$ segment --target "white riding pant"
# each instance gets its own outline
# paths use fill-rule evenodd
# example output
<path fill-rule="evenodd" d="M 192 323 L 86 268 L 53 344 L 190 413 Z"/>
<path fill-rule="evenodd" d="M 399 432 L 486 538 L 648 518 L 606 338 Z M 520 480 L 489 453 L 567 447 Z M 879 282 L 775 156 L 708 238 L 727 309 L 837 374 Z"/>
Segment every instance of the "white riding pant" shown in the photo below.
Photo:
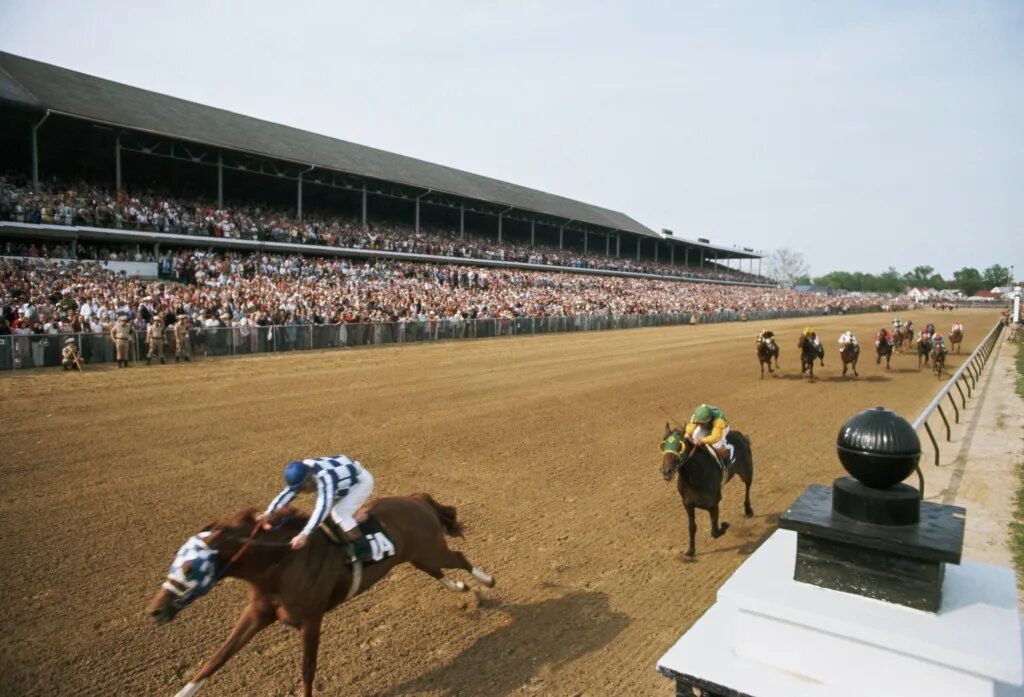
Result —
<path fill-rule="evenodd" d="M 726 426 L 721 440 L 711 445 L 714 449 L 727 449 L 730 461 L 734 460 L 734 446 L 727 442 L 727 437 L 730 432 L 730 427 Z M 698 441 L 707 435 L 709 432 L 705 430 L 703 426 L 698 425 L 694 431 L 692 437 L 694 441 Z"/>
<path fill-rule="evenodd" d="M 373 492 L 374 480 L 372 475 L 364 469 L 359 474 L 358 482 L 349 489 L 345 496 L 335 503 L 331 511 L 332 519 L 340 526 L 343 531 L 348 532 L 356 528 L 358 524 L 353 516 Z"/>

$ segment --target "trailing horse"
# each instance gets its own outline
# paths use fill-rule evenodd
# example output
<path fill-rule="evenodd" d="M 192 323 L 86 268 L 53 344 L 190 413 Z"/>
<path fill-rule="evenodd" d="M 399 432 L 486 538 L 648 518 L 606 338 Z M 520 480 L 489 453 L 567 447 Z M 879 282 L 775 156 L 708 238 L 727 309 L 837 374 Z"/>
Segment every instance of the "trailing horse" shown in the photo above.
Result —
<path fill-rule="evenodd" d="M 922 366 L 922 358 L 923 360 L 924 366 L 928 366 L 933 343 L 931 337 L 927 335 L 924 335 L 917 340 L 917 346 L 918 366 L 919 370 Z"/>
<path fill-rule="evenodd" d="M 745 484 L 744 511 L 747 517 L 754 515 L 750 500 L 750 489 L 753 477 L 753 466 L 750 441 L 738 431 L 731 430 L 726 437 L 729 443 L 734 446 L 735 463 L 723 471 L 718 458 L 707 446 L 694 445 L 679 429 L 673 429 L 666 423 L 664 436 L 660 446 L 663 456 L 661 472 L 667 482 L 678 472 L 677 486 L 688 520 L 689 545 L 686 554 L 687 558 L 695 556 L 695 535 L 696 531 L 695 510 L 699 508 L 709 512 L 712 527 L 711 534 L 713 538 L 720 537 L 730 527 L 727 522 L 719 522 L 719 506 L 722 496 L 722 488 L 736 473 Z"/>
<path fill-rule="evenodd" d="M 860 348 L 858 344 L 850 342 L 842 345 L 840 349 L 840 355 L 843 365 L 843 370 L 842 375 L 845 376 L 849 367 L 852 367 L 854 376 L 859 376 L 856 366 L 859 358 Z"/>
<path fill-rule="evenodd" d="M 801 334 L 798 340 L 797 346 L 800 350 L 801 358 L 801 374 L 809 371 L 812 379 L 814 378 L 813 366 L 815 359 L 820 361 L 823 368 L 824 348 L 819 342 L 815 342 L 811 337 Z"/>
<path fill-rule="evenodd" d="M 255 519 L 258 508 L 245 509 L 228 520 L 211 524 L 192 538 L 179 550 L 167 578 L 146 610 L 160 624 L 171 621 L 181 609 L 206 593 L 225 577 L 239 578 L 249 583 L 248 603 L 226 641 L 175 697 L 191 697 L 217 670 L 259 632 L 276 621 L 300 628 L 303 646 L 303 695 L 312 697 L 322 618 L 327 612 L 377 583 L 397 565 L 407 562 L 437 579 L 450 591 L 467 591 L 466 583 L 445 578 L 444 569 L 462 569 L 472 574 L 483 586 L 494 587 L 494 578 L 472 565 L 461 552 L 450 550 L 444 536 L 462 536 L 455 508 L 439 504 L 428 493 L 378 499 L 366 509 L 365 529 L 375 527 L 375 562 L 364 567 L 361 563 L 349 564 L 347 549 L 331 541 L 323 529 L 318 529 L 300 551 L 292 551 L 288 541 L 303 528 L 307 519 L 288 509 L 275 516 L 278 524 L 260 526 Z"/>
<path fill-rule="evenodd" d="M 778 360 L 780 352 L 778 346 L 773 338 L 765 339 L 759 338 L 756 345 L 757 355 L 761 370 L 761 377 L 763 380 L 764 374 L 764 370 L 766 365 L 770 374 L 774 372 L 771 363 L 773 358 L 775 362 L 775 369 L 779 368 Z"/>
<path fill-rule="evenodd" d="M 896 342 L 896 348 L 899 353 L 903 353 L 905 344 L 908 349 L 912 347 L 914 336 L 913 323 L 909 320 L 908 323 L 902 326 L 893 334 Z"/>
<path fill-rule="evenodd" d="M 890 363 L 895 343 L 888 338 L 887 330 L 884 328 L 877 334 L 875 343 L 876 349 L 876 364 L 880 364 L 882 358 L 884 357 L 886 361 L 886 369 L 890 370 Z"/>
<path fill-rule="evenodd" d="M 960 329 L 952 329 L 949 335 L 950 350 L 955 349 L 955 353 L 960 353 L 960 350 L 963 339 L 963 331 Z"/>
<path fill-rule="evenodd" d="M 937 377 L 941 378 L 947 353 L 946 347 L 941 343 L 935 342 L 931 352 L 931 356 L 934 372 Z"/>

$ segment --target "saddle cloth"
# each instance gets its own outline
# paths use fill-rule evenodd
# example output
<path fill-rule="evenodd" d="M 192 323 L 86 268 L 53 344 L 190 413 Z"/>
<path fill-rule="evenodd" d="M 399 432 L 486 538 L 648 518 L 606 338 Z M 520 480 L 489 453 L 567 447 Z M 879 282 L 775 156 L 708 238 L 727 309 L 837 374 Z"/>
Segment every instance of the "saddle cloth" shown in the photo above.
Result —
<path fill-rule="evenodd" d="M 383 527 L 375 517 L 369 515 L 366 521 L 359 523 L 360 532 L 366 537 L 370 545 L 372 553 L 372 560 L 364 563 L 369 564 L 376 563 L 395 555 L 396 551 L 395 545 Z M 348 551 L 350 546 L 348 541 L 343 535 L 335 522 L 329 517 L 319 526 L 331 543 L 343 547 Z"/>

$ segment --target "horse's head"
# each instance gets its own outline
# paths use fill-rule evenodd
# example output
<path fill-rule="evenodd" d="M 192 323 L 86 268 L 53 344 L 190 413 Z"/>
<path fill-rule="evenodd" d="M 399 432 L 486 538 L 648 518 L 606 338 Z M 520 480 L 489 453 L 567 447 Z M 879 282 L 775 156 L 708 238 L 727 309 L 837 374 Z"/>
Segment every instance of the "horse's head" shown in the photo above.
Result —
<path fill-rule="evenodd" d="M 178 612 L 208 592 L 223 579 L 234 555 L 238 552 L 255 530 L 255 516 L 258 509 L 250 508 L 243 511 L 230 520 L 213 523 L 188 539 L 177 551 L 166 577 L 147 608 L 147 612 L 159 625 L 173 620 Z"/>
<path fill-rule="evenodd" d="M 690 446 L 687 440 L 680 429 L 671 427 L 666 423 L 664 436 L 660 444 L 660 449 L 663 456 L 661 472 L 665 481 L 670 481 L 682 462 Z"/>

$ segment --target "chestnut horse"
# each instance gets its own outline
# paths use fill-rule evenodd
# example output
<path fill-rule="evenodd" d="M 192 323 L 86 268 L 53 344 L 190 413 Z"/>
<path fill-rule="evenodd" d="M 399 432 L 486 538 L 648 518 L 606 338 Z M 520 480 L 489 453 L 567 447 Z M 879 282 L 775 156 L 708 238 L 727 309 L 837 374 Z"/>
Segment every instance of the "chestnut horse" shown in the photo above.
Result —
<path fill-rule="evenodd" d="M 947 350 L 944 344 L 939 342 L 934 342 L 934 345 L 931 351 L 931 357 L 934 371 L 937 377 L 941 378 L 942 373 L 947 352 Z"/>
<path fill-rule="evenodd" d="M 894 338 L 896 342 L 896 348 L 899 353 L 903 353 L 905 343 L 907 349 L 912 347 L 914 336 L 913 322 L 909 321 L 900 327 L 894 334 Z"/>
<path fill-rule="evenodd" d="M 719 506 L 722 496 L 722 488 L 736 473 L 745 484 L 744 511 L 747 518 L 754 514 L 750 501 L 750 489 L 753 477 L 753 466 L 750 441 L 738 431 L 731 430 L 726 437 L 735 450 L 735 463 L 724 471 L 717 459 L 706 446 L 696 446 L 684 435 L 681 429 L 673 429 L 666 423 L 664 436 L 660 446 L 663 455 L 662 476 L 668 482 L 678 472 L 677 486 L 688 520 L 689 545 L 686 556 L 691 558 L 695 556 L 695 535 L 696 531 L 695 508 L 709 511 L 712 527 L 711 534 L 714 539 L 725 533 L 729 526 L 727 522 L 719 522 Z"/>
<path fill-rule="evenodd" d="M 812 334 L 811 337 L 801 334 L 798 340 L 797 346 L 800 350 L 801 356 L 801 375 L 809 370 L 811 379 L 814 379 L 813 366 L 814 360 L 819 359 L 823 368 L 824 348 L 820 343 L 815 343 L 816 334 Z"/>
<path fill-rule="evenodd" d="M 763 380 L 764 374 L 764 370 L 766 365 L 770 374 L 774 372 L 771 364 L 773 357 L 775 362 L 775 369 L 779 368 L 778 360 L 780 352 L 778 346 L 773 338 L 758 338 L 756 345 L 757 355 L 761 370 L 761 377 Z"/>
<path fill-rule="evenodd" d="M 950 350 L 955 350 L 956 353 L 960 353 L 961 344 L 963 340 L 963 331 L 960 329 L 952 329 L 949 335 Z"/>
<path fill-rule="evenodd" d="M 307 518 L 287 509 L 274 516 L 277 524 L 260 526 L 254 520 L 260 509 L 246 509 L 227 520 L 212 524 L 193 537 L 179 550 L 166 579 L 146 610 L 160 624 L 171 621 L 181 610 L 227 577 L 239 578 L 249 583 L 248 603 L 226 641 L 175 697 L 191 697 L 216 671 L 259 632 L 276 621 L 300 628 L 303 647 L 302 677 L 305 697 L 312 697 L 322 618 L 327 612 L 377 583 L 398 565 L 406 562 L 438 579 L 448 590 L 467 591 L 466 583 L 445 578 L 444 569 L 464 569 L 485 586 L 494 587 L 495 579 L 470 563 L 462 553 L 450 550 L 444 536 L 462 536 L 455 508 L 438 504 L 428 493 L 378 499 L 364 510 L 380 524 L 393 544 L 392 555 L 365 567 L 360 563 L 350 565 L 346 549 L 331 542 L 322 530 L 317 530 L 300 551 L 292 551 L 288 542 L 305 526 Z"/>
<path fill-rule="evenodd" d="M 876 364 L 880 364 L 882 358 L 886 358 L 886 369 L 890 370 L 890 364 L 894 346 L 894 342 L 889 339 L 889 335 L 886 329 L 882 328 L 877 335 L 875 343 L 877 356 L 876 359 Z"/>
<path fill-rule="evenodd" d="M 851 342 L 842 345 L 839 352 L 843 365 L 843 377 L 847 374 L 848 367 L 852 367 L 854 376 L 860 376 L 856 368 L 859 357 L 860 349 L 859 345 Z"/>

